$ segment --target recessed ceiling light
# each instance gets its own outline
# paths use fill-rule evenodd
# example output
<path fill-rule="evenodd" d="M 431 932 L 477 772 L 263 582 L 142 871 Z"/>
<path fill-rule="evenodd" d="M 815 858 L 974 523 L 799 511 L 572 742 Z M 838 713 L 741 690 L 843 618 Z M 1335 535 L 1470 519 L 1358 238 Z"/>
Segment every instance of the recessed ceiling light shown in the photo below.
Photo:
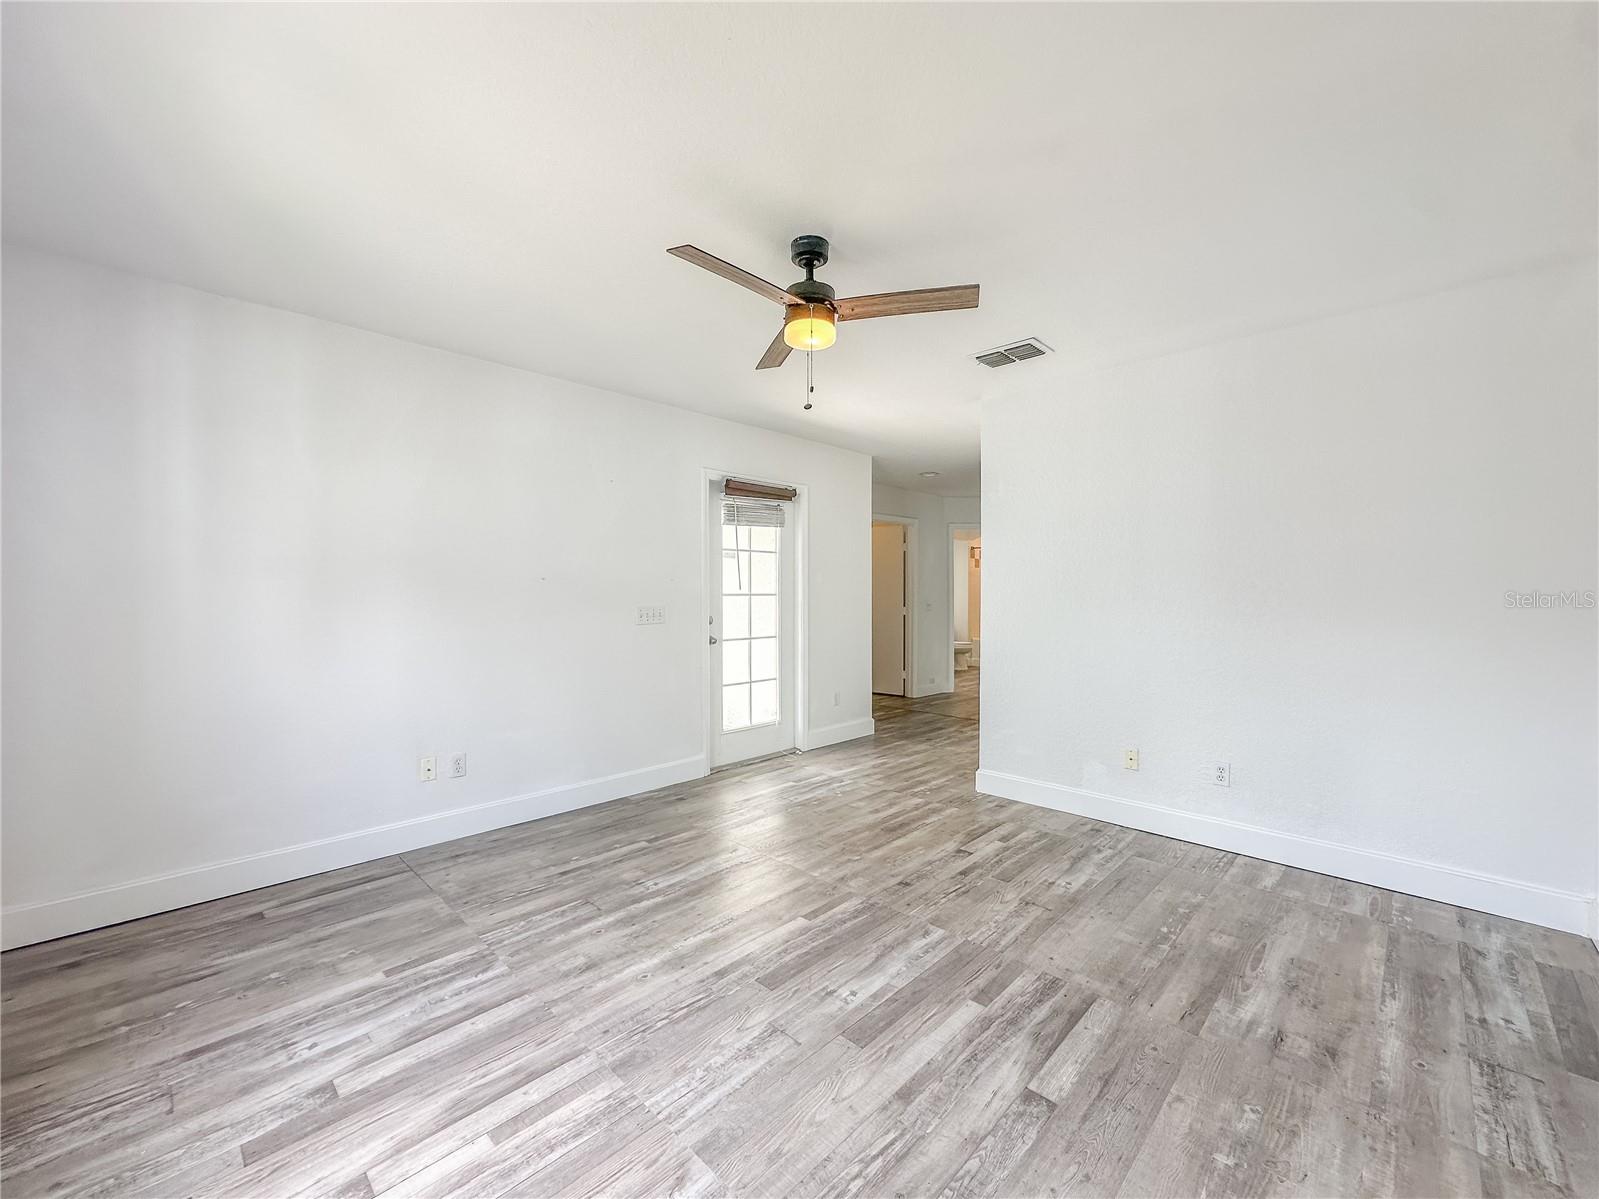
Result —
<path fill-rule="evenodd" d="M 939 476 L 940 472 L 936 471 L 920 471 L 920 476 L 924 478 L 934 478 Z"/>

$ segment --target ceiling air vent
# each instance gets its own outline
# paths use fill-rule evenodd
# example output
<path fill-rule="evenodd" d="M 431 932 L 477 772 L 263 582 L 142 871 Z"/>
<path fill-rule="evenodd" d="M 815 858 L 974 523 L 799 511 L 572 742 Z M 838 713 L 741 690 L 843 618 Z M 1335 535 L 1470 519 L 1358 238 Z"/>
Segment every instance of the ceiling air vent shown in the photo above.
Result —
<path fill-rule="evenodd" d="M 986 367 L 995 368 L 1043 356 L 1049 352 L 1049 348 L 1037 339 L 1028 339 L 975 355 L 975 360 Z"/>

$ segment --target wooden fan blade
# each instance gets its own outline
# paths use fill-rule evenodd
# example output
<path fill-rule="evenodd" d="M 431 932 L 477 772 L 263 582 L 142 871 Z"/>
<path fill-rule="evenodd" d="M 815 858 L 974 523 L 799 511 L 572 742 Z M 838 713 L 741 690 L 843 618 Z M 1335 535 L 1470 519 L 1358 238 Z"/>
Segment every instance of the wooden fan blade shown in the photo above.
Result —
<path fill-rule="evenodd" d="M 786 305 L 801 302 L 785 290 L 692 245 L 681 245 L 666 250 L 671 254 L 742 286 L 772 301 Z"/>
<path fill-rule="evenodd" d="M 756 369 L 761 370 L 781 366 L 786 360 L 791 350 L 784 340 L 784 329 L 780 328 L 777 334 L 757 364 Z"/>
<path fill-rule="evenodd" d="M 979 284 L 894 292 L 843 298 L 835 302 L 838 319 L 846 321 L 888 316 L 977 308 L 979 303 Z"/>

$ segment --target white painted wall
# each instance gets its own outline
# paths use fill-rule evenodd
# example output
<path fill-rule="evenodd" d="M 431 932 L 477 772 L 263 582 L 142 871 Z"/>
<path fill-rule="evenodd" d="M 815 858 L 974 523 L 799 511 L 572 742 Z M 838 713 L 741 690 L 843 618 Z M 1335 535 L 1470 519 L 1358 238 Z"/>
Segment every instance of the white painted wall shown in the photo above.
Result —
<path fill-rule="evenodd" d="M 915 519 L 915 571 L 912 655 L 915 661 L 910 695 L 917 696 L 949 692 L 954 685 L 951 625 L 951 524 L 978 525 L 980 510 L 978 499 L 941 497 L 880 484 L 872 487 L 872 513 Z"/>
<path fill-rule="evenodd" d="M 1599 840 L 1595 609 L 1509 609 L 1504 593 L 1596 589 L 1596 274 L 1584 259 L 1105 371 L 1051 391 L 985 404 L 983 415 L 984 640 L 982 789 L 1582 932 L 1590 917 Z M 1210 785 L 1206 768 L 1231 763 L 1231 788 Z M 1140 748 L 1141 771 L 1120 768 L 1125 747 Z"/>
<path fill-rule="evenodd" d="M 11 945 L 644 789 L 703 773 L 702 467 L 805 485 L 808 493 L 809 714 L 812 743 L 869 733 L 869 459 L 865 456 L 257 306 L 7 246 L 4 255 L 4 936 Z M 467 752 L 467 779 L 416 782 L 419 755 Z M 665 626 L 636 626 L 639 604 L 665 604 Z"/>

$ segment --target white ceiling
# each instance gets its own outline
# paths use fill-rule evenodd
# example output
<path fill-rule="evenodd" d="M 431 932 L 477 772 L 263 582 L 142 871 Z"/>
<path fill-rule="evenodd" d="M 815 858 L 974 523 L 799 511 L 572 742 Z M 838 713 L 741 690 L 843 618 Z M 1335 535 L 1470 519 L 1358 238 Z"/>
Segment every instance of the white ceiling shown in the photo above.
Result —
<path fill-rule="evenodd" d="M 976 493 L 978 399 L 1047 377 L 1595 250 L 1595 6 L 1326 5 L 176 6 L 4 5 L 4 220 L 7 237 L 206 289 L 872 452 L 880 480 L 953 495 Z M 835 348 L 817 356 L 817 408 L 803 413 L 803 358 L 758 376 L 751 368 L 777 327 L 776 307 L 662 252 L 689 241 L 782 284 L 795 278 L 786 243 L 802 231 L 831 237 L 835 260 L 821 275 L 843 294 L 980 281 L 981 310 L 846 324 Z M 1044 339 L 1059 356 L 988 372 L 967 355 L 1027 335 Z"/>

